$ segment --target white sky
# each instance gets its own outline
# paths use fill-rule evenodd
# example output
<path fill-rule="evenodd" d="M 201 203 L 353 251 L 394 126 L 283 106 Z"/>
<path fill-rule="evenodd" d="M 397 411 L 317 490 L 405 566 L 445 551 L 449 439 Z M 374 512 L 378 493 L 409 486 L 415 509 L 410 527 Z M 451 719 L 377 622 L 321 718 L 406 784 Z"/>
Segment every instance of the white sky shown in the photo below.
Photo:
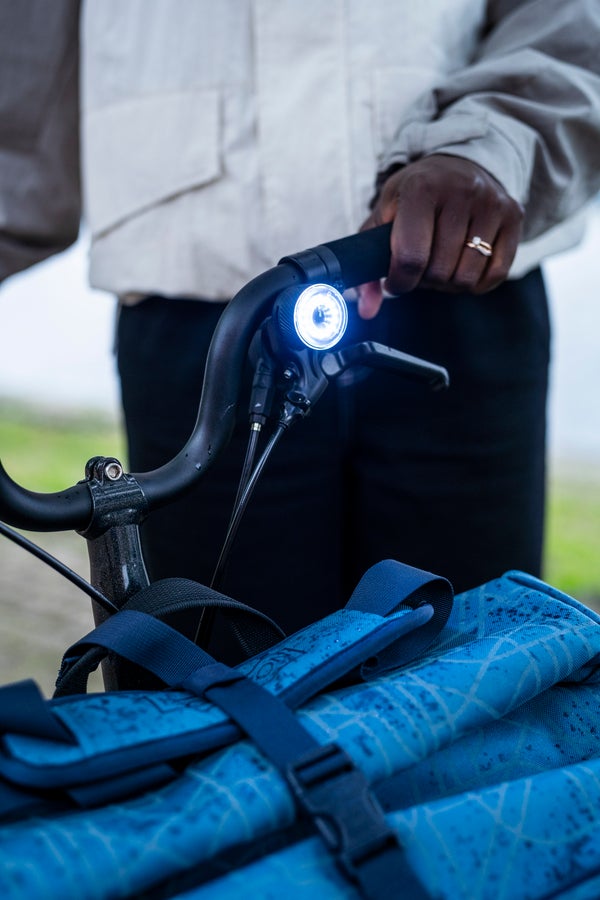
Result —
<path fill-rule="evenodd" d="M 118 392 L 111 349 L 114 320 L 114 299 L 106 294 L 88 289 L 86 278 L 86 242 L 82 239 L 77 245 L 59 256 L 9 280 L 0 290 L 0 397 L 11 397 L 60 408 L 97 408 L 117 414 Z M 579 248 L 554 258 L 545 267 L 554 323 L 554 356 L 550 410 L 551 454 L 555 459 L 583 457 L 600 461 L 600 403 L 597 398 L 600 382 L 600 212 L 598 208 L 591 220 L 586 240 Z"/>
<path fill-rule="evenodd" d="M 90 289 L 87 284 L 87 242 L 83 239 L 69 250 L 9 279 L 0 290 L 0 397 L 10 397 L 62 408 L 97 408 L 116 412 L 118 401 L 117 383 L 111 352 L 115 310 L 115 302 L 111 295 Z"/>

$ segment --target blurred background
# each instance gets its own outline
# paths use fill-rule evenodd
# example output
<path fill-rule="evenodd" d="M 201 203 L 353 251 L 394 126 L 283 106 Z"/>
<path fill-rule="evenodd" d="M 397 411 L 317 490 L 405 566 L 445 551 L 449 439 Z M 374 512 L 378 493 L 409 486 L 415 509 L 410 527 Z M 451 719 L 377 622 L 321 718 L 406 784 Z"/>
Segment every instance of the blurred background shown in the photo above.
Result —
<path fill-rule="evenodd" d="M 87 240 L 84 233 L 78 243 L 66 252 L 8 281 L 0 290 L 0 457 L 12 476 L 34 490 L 59 490 L 82 478 L 86 459 L 97 454 L 125 457 L 119 419 L 118 389 L 112 352 L 115 310 L 113 297 L 87 288 Z M 549 496 L 545 580 L 581 601 L 600 611 L 600 363 L 598 336 L 600 329 L 600 202 L 592 210 L 585 243 L 549 261 L 545 267 L 553 324 L 553 360 L 549 417 Z M 61 577 L 4 538 L 0 537 L 0 683 L 33 676 L 49 696 L 63 650 L 93 626 L 89 600 Z M 34 539 L 80 573 L 87 576 L 86 541 L 73 534 L 35 535 Z"/>

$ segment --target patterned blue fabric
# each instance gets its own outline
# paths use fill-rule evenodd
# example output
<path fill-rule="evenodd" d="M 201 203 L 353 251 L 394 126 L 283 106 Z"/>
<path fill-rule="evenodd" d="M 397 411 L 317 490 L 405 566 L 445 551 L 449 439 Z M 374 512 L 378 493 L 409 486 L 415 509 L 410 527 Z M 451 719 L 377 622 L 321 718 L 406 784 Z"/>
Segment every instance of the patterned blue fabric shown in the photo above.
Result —
<path fill-rule="evenodd" d="M 4 752 L 0 753 L 0 773 L 41 785 L 69 783 L 72 776 L 83 763 L 94 768 L 107 770 L 109 755 L 151 746 L 155 760 L 160 754 L 162 746 L 167 754 L 175 736 L 182 738 L 182 753 L 198 752 L 219 744 L 227 716 L 209 703 L 186 692 L 121 692 L 63 698 L 51 705 L 60 720 L 77 739 L 77 744 L 54 743 L 25 735 L 5 735 Z M 430 619 L 432 610 L 428 606 L 414 610 L 403 609 L 387 617 L 356 611 L 342 610 L 284 640 L 272 650 L 266 651 L 241 664 L 237 669 L 274 694 L 286 699 L 291 694 L 307 697 L 358 666 L 364 658 L 398 640 Z M 220 726 L 221 730 L 214 740 L 210 733 Z"/>
<path fill-rule="evenodd" d="M 474 793 L 468 793 L 391 814 L 388 818 L 400 836 L 414 871 L 432 898 L 510 900 L 517 898 L 597 898 L 600 894 L 600 761 L 596 761 L 502 784 Z M 304 841 L 198 889 L 180 895 L 195 900 L 236 900 L 251 893 L 254 897 L 293 900 L 311 896 L 331 900 L 358 897 L 353 887 L 344 879 L 318 839 Z"/>
<path fill-rule="evenodd" d="M 598 898 L 600 877 L 600 683 L 600 617 L 538 581 L 515 572 L 503 578 L 458 597 L 446 627 L 424 656 L 387 676 L 315 698 L 298 714 L 308 730 L 321 744 L 335 739 L 364 771 L 386 805 L 413 871 L 432 897 L 464 898 Z M 242 741 L 187 768 L 180 778 L 163 788 L 129 802 L 53 819 L 20 823 L 0 829 L 0 893 L 2 897 L 97 898 L 134 895 L 153 884 L 190 869 L 222 851 L 272 836 L 294 823 L 296 814 L 286 782 L 249 742 Z M 185 894 L 189 897 L 355 897 L 353 886 L 342 879 L 317 838 L 296 843 L 243 869 Z"/>

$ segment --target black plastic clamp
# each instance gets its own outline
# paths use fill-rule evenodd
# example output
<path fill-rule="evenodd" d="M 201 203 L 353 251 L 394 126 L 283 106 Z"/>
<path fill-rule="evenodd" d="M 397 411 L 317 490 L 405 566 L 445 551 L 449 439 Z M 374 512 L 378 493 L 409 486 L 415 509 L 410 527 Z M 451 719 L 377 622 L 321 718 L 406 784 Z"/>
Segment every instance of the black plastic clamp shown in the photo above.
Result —
<path fill-rule="evenodd" d="M 426 896 L 406 862 L 403 850 L 397 836 L 386 820 L 385 815 L 371 791 L 366 778 L 347 753 L 334 742 L 310 751 L 287 767 L 286 776 L 300 806 L 313 822 L 344 875 L 352 881 L 366 898 L 379 898 L 405 896 L 420 898 Z"/>
<path fill-rule="evenodd" d="M 298 268 L 307 284 L 324 282 L 343 292 L 345 288 L 342 277 L 342 271 L 337 257 L 325 244 L 282 258 L 278 264 L 290 263 Z"/>

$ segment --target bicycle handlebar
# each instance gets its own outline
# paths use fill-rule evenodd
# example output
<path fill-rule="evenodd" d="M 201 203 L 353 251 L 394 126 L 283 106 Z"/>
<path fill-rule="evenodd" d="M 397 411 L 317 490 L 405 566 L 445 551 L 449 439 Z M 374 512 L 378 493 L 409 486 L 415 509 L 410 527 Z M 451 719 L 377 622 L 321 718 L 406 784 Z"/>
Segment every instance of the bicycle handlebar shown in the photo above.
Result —
<path fill-rule="evenodd" d="M 341 279 L 346 288 L 353 287 L 372 281 L 378 280 L 387 274 L 390 263 L 390 245 L 391 223 L 384 225 L 344 238 L 325 243 L 323 246 L 333 253 L 337 260 L 340 267 Z"/>
<path fill-rule="evenodd" d="M 151 472 L 134 474 L 145 496 L 149 512 L 180 495 L 212 464 L 231 437 L 240 390 L 243 369 L 251 340 L 281 291 L 296 284 L 322 282 L 339 283 L 348 288 L 383 277 L 389 269 L 391 224 L 379 227 L 324 244 L 285 259 L 277 266 L 260 275 L 244 287 L 228 304 L 217 324 L 209 350 L 197 420 L 188 442 L 170 462 Z M 24 488 L 11 479 L 0 462 L 0 519 L 14 526 L 39 531 L 70 530 L 85 531 L 92 517 L 92 498 L 87 484 L 83 482 L 58 493 L 37 493 Z"/>

